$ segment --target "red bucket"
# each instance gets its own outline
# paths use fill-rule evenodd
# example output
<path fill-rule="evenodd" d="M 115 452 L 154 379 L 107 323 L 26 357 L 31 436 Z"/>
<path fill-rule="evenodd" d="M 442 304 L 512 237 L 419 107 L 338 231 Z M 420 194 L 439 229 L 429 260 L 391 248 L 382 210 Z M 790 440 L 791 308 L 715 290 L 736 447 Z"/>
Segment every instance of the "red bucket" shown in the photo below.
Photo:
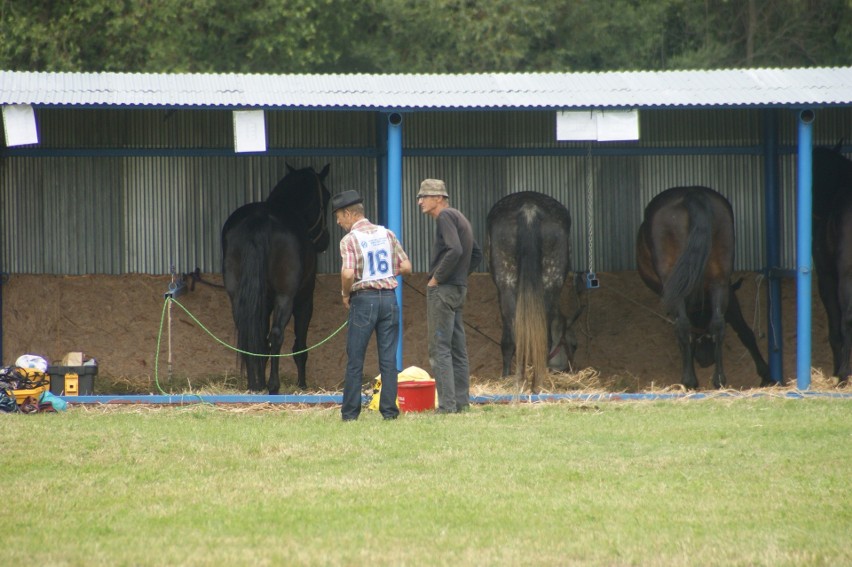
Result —
<path fill-rule="evenodd" d="M 398 399 L 399 407 L 402 412 L 417 412 L 435 409 L 435 383 L 432 379 L 428 381 L 400 381 L 398 384 Z"/>

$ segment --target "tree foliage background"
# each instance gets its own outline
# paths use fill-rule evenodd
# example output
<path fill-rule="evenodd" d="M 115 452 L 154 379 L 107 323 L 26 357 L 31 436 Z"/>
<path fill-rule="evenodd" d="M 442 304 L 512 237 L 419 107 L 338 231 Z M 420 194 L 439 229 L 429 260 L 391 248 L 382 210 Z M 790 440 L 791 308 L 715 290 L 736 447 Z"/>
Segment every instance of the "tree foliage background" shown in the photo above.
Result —
<path fill-rule="evenodd" d="M 852 0 L 179 0 L 0 0 L 0 68 L 10 70 L 156 72 L 323 73 L 406 73 L 584 71 L 764 67 L 843 66 L 852 64 Z"/>

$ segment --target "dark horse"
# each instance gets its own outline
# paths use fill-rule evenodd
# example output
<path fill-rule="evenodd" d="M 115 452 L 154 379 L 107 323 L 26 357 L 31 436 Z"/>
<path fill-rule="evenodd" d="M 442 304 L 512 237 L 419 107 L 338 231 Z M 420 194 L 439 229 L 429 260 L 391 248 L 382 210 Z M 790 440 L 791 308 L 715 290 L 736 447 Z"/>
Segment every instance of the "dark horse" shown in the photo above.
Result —
<path fill-rule="evenodd" d="M 318 253 L 326 250 L 330 244 L 326 210 L 331 195 L 323 183 L 330 166 L 317 173 L 310 167 L 296 170 L 287 164 L 288 173 L 273 189 L 266 201 L 246 204 L 231 214 L 222 228 L 222 244 L 224 284 L 231 300 L 233 316 L 237 331 L 237 343 L 240 350 L 265 356 L 243 355 L 250 391 L 261 391 L 267 387 L 270 394 L 278 394 L 280 388 L 278 356 L 284 339 L 284 331 L 292 315 L 295 338 L 293 353 L 306 349 L 308 327 L 312 316 Z M 307 352 L 294 355 L 298 373 L 298 386 L 305 390 Z M 269 380 L 267 385 L 265 378 L 267 355 L 271 355 Z"/>
<path fill-rule="evenodd" d="M 818 280 L 819 294 L 826 311 L 829 325 L 829 341 L 833 355 L 834 373 L 840 380 L 840 384 L 846 384 L 852 371 L 850 367 L 850 353 L 852 349 L 852 162 L 839 153 L 840 144 L 833 149 L 815 148 L 813 155 L 813 258 Z"/>
<path fill-rule="evenodd" d="M 519 383 L 526 378 L 527 366 L 532 368 L 532 392 L 539 391 L 542 378 L 546 375 L 548 366 L 560 370 L 569 369 L 577 345 L 576 338 L 570 328 L 579 314 L 579 310 L 569 321 L 560 311 L 560 294 L 569 271 L 570 259 L 570 245 L 569 240 L 571 220 L 568 210 L 558 201 L 541 193 L 527 191 L 511 194 L 499 200 L 492 208 L 487 217 L 487 245 L 491 275 L 498 291 L 503 327 L 501 344 L 503 360 L 503 376 L 509 376 L 512 357 L 516 355 L 517 376 Z"/>
<path fill-rule="evenodd" d="M 731 325 L 752 356 L 763 387 L 772 384 L 768 367 L 758 348 L 754 334 L 745 321 L 731 282 L 734 260 L 735 236 L 731 204 L 720 193 L 705 187 L 675 187 L 660 193 L 646 207 L 637 238 L 637 262 L 640 276 L 647 286 L 662 297 L 663 306 L 675 322 L 675 331 L 682 357 L 683 370 L 682 384 L 694 390 L 699 386 L 694 367 L 694 359 L 704 368 L 715 361 L 715 371 L 712 379 L 714 387 L 721 388 L 727 384 L 722 361 L 723 340 L 726 322 Z"/>

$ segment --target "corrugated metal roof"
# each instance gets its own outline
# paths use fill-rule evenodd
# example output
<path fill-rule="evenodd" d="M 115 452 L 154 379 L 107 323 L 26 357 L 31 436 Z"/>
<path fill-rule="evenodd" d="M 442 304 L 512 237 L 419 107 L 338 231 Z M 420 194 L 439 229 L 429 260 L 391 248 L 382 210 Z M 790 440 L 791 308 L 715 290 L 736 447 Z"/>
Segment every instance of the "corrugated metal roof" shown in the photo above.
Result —
<path fill-rule="evenodd" d="M 712 70 L 706 71 L 652 71 L 585 73 L 399 74 L 343 74 L 307 75 L 64 73 L 0 71 L 0 104 L 119 106 L 329 109 L 398 110 L 630 108 L 652 107 L 827 106 L 852 104 L 852 67 L 833 68 Z"/>

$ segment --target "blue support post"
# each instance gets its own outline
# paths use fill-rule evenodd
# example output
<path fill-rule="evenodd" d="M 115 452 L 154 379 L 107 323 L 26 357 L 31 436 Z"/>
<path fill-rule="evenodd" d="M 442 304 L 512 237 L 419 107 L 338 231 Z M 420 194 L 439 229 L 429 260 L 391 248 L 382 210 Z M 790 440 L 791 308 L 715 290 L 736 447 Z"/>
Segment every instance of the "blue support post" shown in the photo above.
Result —
<path fill-rule="evenodd" d="M 388 209 L 387 160 L 387 137 L 388 133 L 387 122 L 387 115 L 383 113 L 377 113 L 375 121 L 377 146 L 378 150 L 376 157 L 376 168 L 377 208 L 376 222 L 384 226 L 388 226 L 388 222 L 387 213 Z"/>
<path fill-rule="evenodd" d="M 388 121 L 387 132 L 387 205 L 388 227 L 397 237 L 402 242 L 402 154 L 402 115 L 398 113 L 390 113 L 386 116 Z M 398 285 L 396 289 L 397 302 L 400 307 L 399 312 L 399 336 L 397 352 L 397 370 L 401 371 L 403 367 L 403 320 L 402 297 L 402 277 L 398 276 Z"/>
<path fill-rule="evenodd" d="M 798 164 L 797 187 L 797 255 L 796 259 L 797 287 L 797 390 L 809 390 L 811 374 L 811 340 L 812 252 L 812 147 L 814 112 L 806 108 L 799 113 L 798 122 Z"/>
<path fill-rule="evenodd" d="M 778 166 L 777 143 L 778 132 L 777 113 L 776 109 L 767 109 L 763 111 L 764 143 L 764 178 L 766 237 L 766 266 L 765 275 L 768 285 L 767 336 L 770 377 L 773 381 L 780 384 L 783 379 L 783 346 L 781 288 L 779 271 L 781 260 L 780 246 L 781 236 L 780 188 L 778 182 Z"/>

